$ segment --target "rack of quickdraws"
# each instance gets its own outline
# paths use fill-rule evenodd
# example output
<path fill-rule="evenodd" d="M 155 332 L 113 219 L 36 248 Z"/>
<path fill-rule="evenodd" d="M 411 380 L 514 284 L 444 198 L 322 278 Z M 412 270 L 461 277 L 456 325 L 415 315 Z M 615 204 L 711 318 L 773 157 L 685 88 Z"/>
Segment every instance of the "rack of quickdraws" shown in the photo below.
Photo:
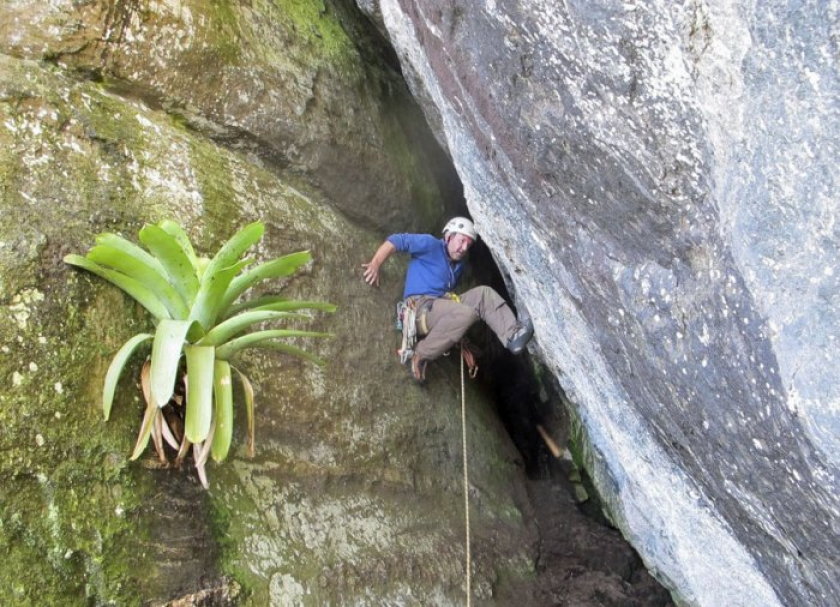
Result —
<path fill-rule="evenodd" d="M 402 332 L 403 330 L 403 322 L 405 314 L 407 307 L 404 300 L 399 300 L 396 305 L 395 330 Z"/>
<path fill-rule="evenodd" d="M 402 333 L 401 347 L 397 351 L 402 364 L 407 364 L 410 360 L 414 353 L 414 348 L 417 340 L 415 318 L 415 310 L 411 303 L 407 304 L 403 301 L 397 302 L 396 311 L 395 328 Z"/>

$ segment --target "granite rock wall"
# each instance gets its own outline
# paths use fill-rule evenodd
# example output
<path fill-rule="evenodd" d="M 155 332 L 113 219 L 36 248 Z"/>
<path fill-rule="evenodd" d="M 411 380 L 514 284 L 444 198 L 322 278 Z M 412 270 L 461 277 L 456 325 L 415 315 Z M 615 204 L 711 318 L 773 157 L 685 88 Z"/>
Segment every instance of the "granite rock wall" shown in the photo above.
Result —
<path fill-rule="evenodd" d="M 837 179 L 838 144 L 837 3 L 708 1 L 654 2 L 462 2 L 382 0 L 358 3 L 389 35 L 409 83 L 464 181 L 468 207 L 520 306 L 534 318 L 537 339 L 532 351 L 555 372 L 587 437 L 589 468 L 616 524 L 680 601 L 694 605 L 837 605 L 838 585 L 840 386 L 837 343 L 840 338 Z"/>

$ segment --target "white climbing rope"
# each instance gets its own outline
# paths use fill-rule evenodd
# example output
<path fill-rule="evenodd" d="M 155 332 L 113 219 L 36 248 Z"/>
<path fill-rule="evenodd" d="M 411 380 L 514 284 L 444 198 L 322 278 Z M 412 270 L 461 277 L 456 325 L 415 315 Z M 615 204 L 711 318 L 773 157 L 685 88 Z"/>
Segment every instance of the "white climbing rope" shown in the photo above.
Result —
<path fill-rule="evenodd" d="M 467 447 L 466 413 L 465 394 L 464 356 L 461 356 L 460 366 L 461 374 L 461 397 L 462 429 L 463 476 L 463 484 L 465 519 L 466 561 L 466 603 L 467 607 L 471 607 L 471 561 L 470 538 L 469 501 L 469 481 L 468 470 Z"/>

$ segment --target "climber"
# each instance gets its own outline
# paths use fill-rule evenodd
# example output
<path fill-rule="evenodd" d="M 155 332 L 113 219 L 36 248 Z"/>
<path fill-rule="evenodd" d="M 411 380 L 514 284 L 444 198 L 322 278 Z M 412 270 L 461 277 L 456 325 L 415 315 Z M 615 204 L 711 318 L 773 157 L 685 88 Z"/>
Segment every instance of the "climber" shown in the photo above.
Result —
<path fill-rule="evenodd" d="M 479 319 L 483 320 L 510 351 L 517 355 L 523 350 L 533 335 L 533 323 L 526 316 L 520 323 L 503 298 L 492 288 L 485 286 L 475 287 L 458 296 L 453 292 L 463 272 L 466 254 L 478 236 L 472 221 L 462 217 L 454 217 L 443 228 L 443 240 L 428 234 L 393 234 L 382 243 L 369 263 L 363 264 L 365 281 L 372 286 L 378 286 L 380 266 L 396 251 L 410 253 L 401 309 L 408 311 L 406 317 L 411 323 L 408 333 L 419 340 L 416 345 L 404 342 L 403 363 L 411 363 L 411 374 L 418 383 L 424 383 L 426 365 L 442 355 L 459 342 L 471 325 Z"/>

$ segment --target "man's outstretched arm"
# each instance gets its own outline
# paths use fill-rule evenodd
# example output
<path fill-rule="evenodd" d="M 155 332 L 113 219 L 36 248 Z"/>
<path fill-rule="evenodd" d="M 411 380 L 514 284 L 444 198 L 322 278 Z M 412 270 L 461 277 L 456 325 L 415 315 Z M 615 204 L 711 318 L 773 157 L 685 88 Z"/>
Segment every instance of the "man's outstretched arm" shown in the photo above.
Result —
<path fill-rule="evenodd" d="M 391 255 L 397 251 L 396 246 L 387 240 L 380 245 L 370 262 L 361 265 L 364 269 L 364 280 L 370 285 L 379 286 L 379 271 L 381 266 Z"/>

